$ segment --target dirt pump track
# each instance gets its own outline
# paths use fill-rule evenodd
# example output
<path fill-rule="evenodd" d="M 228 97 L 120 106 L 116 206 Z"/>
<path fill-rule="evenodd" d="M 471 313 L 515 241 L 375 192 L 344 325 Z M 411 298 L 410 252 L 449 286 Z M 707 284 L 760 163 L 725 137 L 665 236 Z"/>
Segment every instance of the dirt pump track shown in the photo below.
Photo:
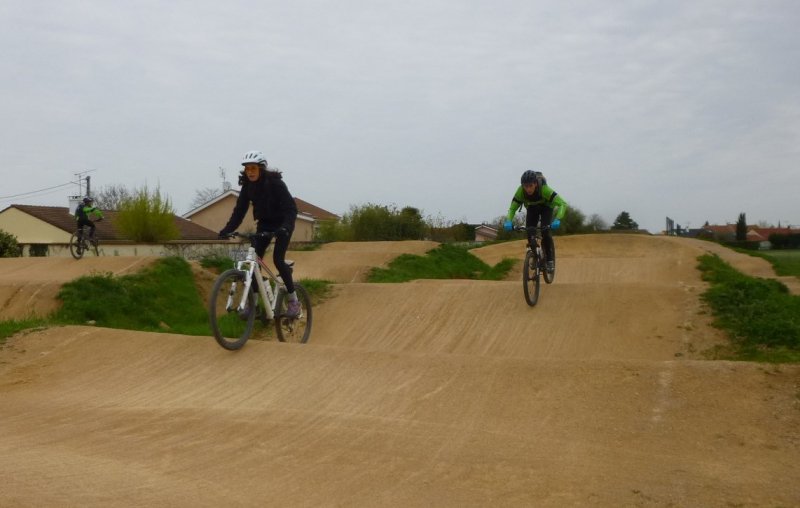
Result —
<path fill-rule="evenodd" d="M 401 284 L 366 284 L 363 278 L 369 266 L 381 266 L 401 252 L 421 253 L 435 245 L 427 242 L 332 244 L 318 251 L 289 253 L 297 262 L 296 276 L 335 280 L 334 296 L 316 308 L 314 328 L 309 345 L 251 341 L 239 352 L 224 351 L 210 338 L 75 326 L 45 329 L 15 336 L 0 351 L 0 506 L 652 506 L 800 506 L 800 366 L 705 360 L 701 352 L 723 341 L 698 299 L 705 287 L 696 268 L 696 257 L 713 246 L 681 239 L 632 235 L 587 235 L 557 238 L 558 268 L 555 284 L 543 286 L 539 305 L 530 309 L 523 300 L 519 264 L 506 281 L 427 280 Z M 127 273 L 147 264 L 147 259 L 102 257 L 80 260 L 0 260 L 2 317 L 26 309 L 52 309 L 57 284 L 89 271 Z M 491 264 L 507 256 L 522 259 L 524 244 L 514 241 L 472 251 Z M 753 262 L 745 256 L 725 253 L 734 265 Z"/>

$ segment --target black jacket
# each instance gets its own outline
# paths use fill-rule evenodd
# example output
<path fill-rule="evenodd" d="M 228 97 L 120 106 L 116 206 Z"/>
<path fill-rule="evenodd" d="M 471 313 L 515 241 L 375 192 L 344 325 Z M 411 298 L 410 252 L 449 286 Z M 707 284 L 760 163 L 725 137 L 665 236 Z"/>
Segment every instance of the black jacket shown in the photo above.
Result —
<path fill-rule="evenodd" d="M 280 174 L 276 172 L 271 172 L 261 169 L 260 176 L 256 182 L 251 182 L 243 176 L 241 190 L 230 219 L 221 233 L 229 233 L 234 231 L 241 223 L 250 204 L 253 203 L 253 217 L 258 223 L 258 231 L 274 231 L 282 227 L 291 233 L 294 228 L 297 212 L 296 204 Z"/>

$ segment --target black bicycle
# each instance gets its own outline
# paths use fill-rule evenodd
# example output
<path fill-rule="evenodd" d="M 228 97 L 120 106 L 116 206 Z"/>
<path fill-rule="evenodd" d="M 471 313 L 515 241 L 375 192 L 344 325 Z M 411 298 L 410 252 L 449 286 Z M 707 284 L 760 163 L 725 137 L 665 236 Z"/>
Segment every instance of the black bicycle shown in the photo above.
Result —
<path fill-rule="evenodd" d="M 77 259 L 81 259 L 86 252 L 92 252 L 95 256 L 99 255 L 98 242 L 96 237 L 88 238 L 84 231 L 84 227 L 79 227 L 72 235 L 70 239 L 69 246 L 70 252 L 73 258 Z"/>
<path fill-rule="evenodd" d="M 547 270 L 547 256 L 545 250 L 541 247 L 542 231 L 550 229 L 550 225 L 542 227 L 536 226 L 515 228 L 516 231 L 526 231 L 528 239 L 522 277 L 524 293 L 525 299 L 529 306 L 535 306 L 538 301 L 540 290 L 540 279 L 544 278 L 545 282 L 549 284 L 553 282 L 555 275 L 555 267 L 551 270 Z"/>

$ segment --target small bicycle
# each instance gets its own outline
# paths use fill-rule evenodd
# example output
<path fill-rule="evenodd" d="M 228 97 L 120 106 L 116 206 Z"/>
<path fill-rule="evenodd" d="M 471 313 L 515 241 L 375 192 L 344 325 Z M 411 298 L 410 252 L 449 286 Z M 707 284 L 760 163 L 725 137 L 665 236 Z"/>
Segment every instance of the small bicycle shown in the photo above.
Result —
<path fill-rule="evenodd" d="M 295 292 L 301 305 L 301 313 L 295 317 L 287 317 L 288 293 L 281 277 L 274 274 L 261 258 L 256 255 L 254 243 L 258 237 L 273 238 L 275 233 L 268 232 L 249 234 L 234 232 L 228 236 L 248 239 L 250 243 L 245 259 L 234 262 L 236 267 L 223 272 L 215 281 L 209 300 L 209 314 L 210 326 L 219 345 L 228 350 L 238 350 L 245 344 L 252 334 L 256 317 L 266 326 L 270 320 L 274 321 L 278 340 L 282 342 L 306 343 L 310 336 L 312 321 L 312 310 L 309 295 L 303 286 L 295 282 Z"/>
<path fill-rule="evenodd" d="M 93 252 L 95 256 L 99 255 L 98 244 L 96 237 L 90 239 L 85 237 L 83 227 L 79 227 L 72 235 L 70 239 L 69 246 L 70 252 L 73 258 L 77 259 L 81 259 L 86 252 Z"/>
<path fill-rule="evenodd" d="M 555 268 L 551 271 L 547 271 L 547 259 L 546 254 L 541 245 L 542 231 L 549 229 L 550 225 L 542 227 L 536 226 L 515 228 L 516 231 L 524 231 L 527 233 L 528 241 L 526 248 L 526 254 L 523 269 L 522 279 L 525 299 L 529 306 L 535 306 L 538 301 L 540 290 L 540 278 L 543 277 L 546 283 L 551 284 L 555 276 Z"/>

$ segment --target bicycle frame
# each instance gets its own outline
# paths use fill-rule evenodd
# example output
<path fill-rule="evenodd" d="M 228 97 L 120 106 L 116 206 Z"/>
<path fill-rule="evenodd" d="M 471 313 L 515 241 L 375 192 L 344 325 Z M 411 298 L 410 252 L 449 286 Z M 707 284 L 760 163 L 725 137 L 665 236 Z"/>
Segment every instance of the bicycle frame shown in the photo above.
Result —
<path fill-rule="evenodd" d="M 266 318 L 270 320 L 275 318 L 275 308 L 277 301 L 278 292 L 285 289 L 282 279 L 274 274 L 262 259 L 256 255 L 254 246 L 251 244 L 248 248 L 246 258 L 241 261 L 237 261 L 235 265 L 238 270 L 245 271 L 248 275 L 244 283 L 245 287 L 242 299 L 235 308 L 239 311 L 243 311 L 247 305 L 253 279 L 255 278 L 258 288 L 258 292 L 264 305 Z M 231 308 L 231 304 L 236 302 L 229 301 L 234 297 L 230 296 L 226 307 Z M 267 278 L 263 275 L 258 267 L 259 267 L 267 272 Z M 275 281 L 275 287 L 267 283 L 267 281 Z M 271 244 L 267 252 L 272 249 Z"/>
<path fill-rule="evenodd" d="M 543 251 L 541 243 L 542 235 L 542 231 L 550 228 L 550 226 L 529 226 L 531 227 L 524 226 L 515 228 L 515 231 L 525 231 L 527 234 L 527 249 L 535 250 L 537 253 L 539 258 L 541 259 L 543 255 Z"/>

